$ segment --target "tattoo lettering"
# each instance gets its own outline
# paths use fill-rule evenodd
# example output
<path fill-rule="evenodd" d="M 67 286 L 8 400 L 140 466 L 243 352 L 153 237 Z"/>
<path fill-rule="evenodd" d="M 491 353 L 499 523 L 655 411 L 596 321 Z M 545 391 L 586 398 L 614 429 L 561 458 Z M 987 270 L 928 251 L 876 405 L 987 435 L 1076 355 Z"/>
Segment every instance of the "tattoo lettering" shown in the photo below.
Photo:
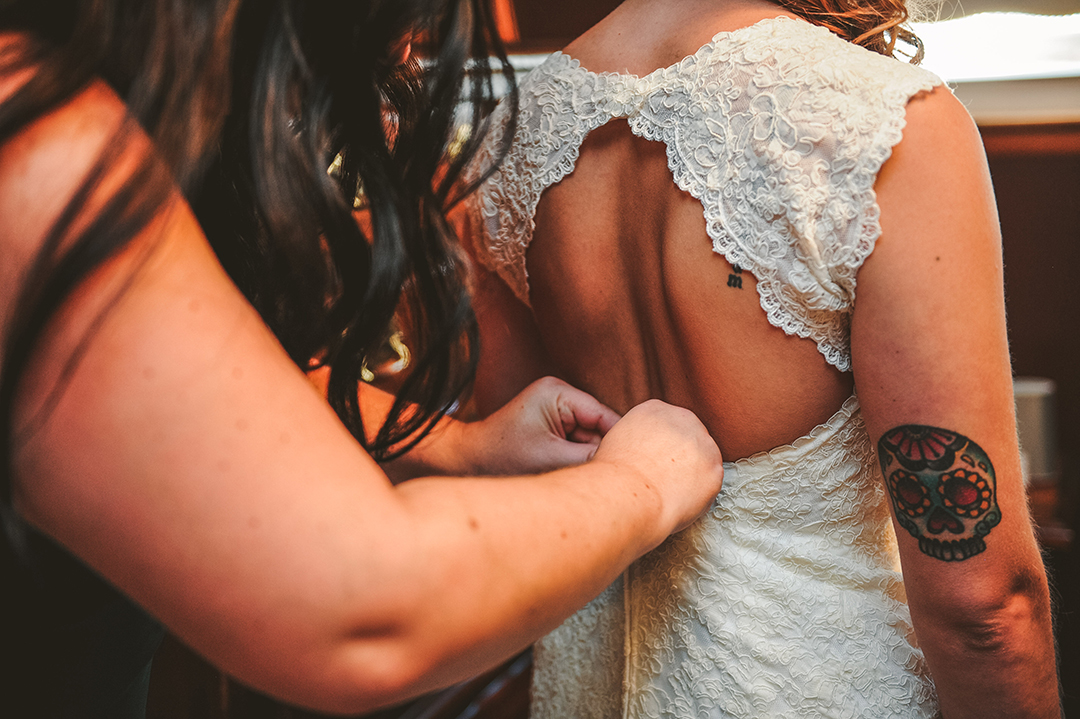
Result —
<path fill-rule="evenodd" d="M 1001 513 L 996 501 L 996 483 L 994 469 L 987 455 L 975 442 L 953 431 L 921 425 L 904 425 L 887 431 L 878 442 L 878 456 L 899 524 L 918 540 L 920 550 L 927 555 L 946 561 L 960 561 L 983 552 L 987 548 L 983 539 L 1000 521 Z"/>
<path fill-rule="evenodd" d="M 742 268 L 737 265 L 733 265 L 733 274 L 729 274 L 726 286 L 737 289 L 742 289 Z"/>

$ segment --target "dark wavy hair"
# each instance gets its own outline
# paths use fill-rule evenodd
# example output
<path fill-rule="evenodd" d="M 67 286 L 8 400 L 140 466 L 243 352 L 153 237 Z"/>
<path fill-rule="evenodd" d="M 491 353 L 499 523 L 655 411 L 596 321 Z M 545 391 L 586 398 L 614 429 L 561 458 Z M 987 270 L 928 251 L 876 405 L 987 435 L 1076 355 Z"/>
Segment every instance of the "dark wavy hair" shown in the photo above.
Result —
<path fill-rule="evenodd" d="M 157 212 L 173 187 L 181 187 L 224 267 L 299 366 L 329 365 L 329 401 L 356 439 L 378 458 L 396 456 L 417 441 L 469 387 L 475 367 L 476 326 L 465 289 L 464 269 L 445 212 L 464 193 L 458 176 L 480 141 L 479 122 L 493 99 L 489 54 L 498 57 L 511 84 L 514 79 L 485 0 L 356 0 L 346 3 L 321 0 L 0 0 L 0 30 L 15 31 L 20 43 L 0 56 L 0 73 L 30 71 L 30 80 L 0 107 L 0 144 L 52 108 L 69 100 L 95 78 L 102 78 L 128 103 L 131 121 L 120 133 L 131 133 L 136 123 L 153 139 L 155 150 L 102 209 L 87 217 L 87 198 L 116 157 L 106 150 L 51 230 L 23 285 L 13 324 L 7 328 L 0 391 L 1 470 L 4 509 L 10 508 L 14 394 L 45 324 L 89 272 L 126 245 Z M 383 344 L 395 313 L 407 317 L 415 362 L 387 419 L 377 432 L 366 432 L 356 396 L 364 360 Z M 399 65 L 395 53 L 411 36 L 421 58 Z M 358 225 L 354 213 L 361 195 L 370 221 Z M 450 143 L 463 135 L 471 139 L 451 156 Z M 108 146 L 124 147 L 122 136 Z"/>
<path fill-rule="evenodd" d="M 812 23 L 826 27 L 851 42 L 887 56 L 904 55 L 913 65 L 921 62 L 924 52 L 922 42 L 905 24 L 911 19 L 908 0 L 770 0 L 776 4 Z M 908 46 L 911 52 L 898 52 L 898 41 Z"/>

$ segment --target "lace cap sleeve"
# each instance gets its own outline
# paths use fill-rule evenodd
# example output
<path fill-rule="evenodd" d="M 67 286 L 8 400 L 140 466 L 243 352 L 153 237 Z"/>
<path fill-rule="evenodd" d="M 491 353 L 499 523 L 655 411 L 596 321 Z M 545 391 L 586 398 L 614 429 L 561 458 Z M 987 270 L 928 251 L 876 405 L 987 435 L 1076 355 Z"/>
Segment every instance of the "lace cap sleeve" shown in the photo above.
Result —
<path fill-rule="evenodd" d="M 519 298 L 527 302 L 528 290 L 524 276 L 518 279 L 510 269 L 514 264 L 506 237 L 512 229 L 522 227 L 527 223 L 518 204 L 512 201 L 513 193 L 507 194 L 508 183 L 513 173 L 507 171 L 505 157 L 492 174 L 466 200 L 466 210 L 470 218 L 471 236 L 464 238 L 474 258 L 487 269 L 500 275 Z M 465 171 L 464 178 L 469 183 L 477 181 L 499 161 L 498 154 L 508 127 L 510 115 L 509 104 L 504 101 L 497 106 L 485 125 L 485 136 L 480 148 Z M 523 272 L 524 249 L 519 257 Z"/>
<path fill-rule="evenodd" d="M 474 254 L 483 265 L 500 276 L 523 303 L 530 304 L 524 255 L 535 229 L 535 212 L 543 191 L 572 172 L 579 155 L 581 144 L 588 133 L 625 109 L 625 106 L 602 101 L 610 94 L 610 79 L 582 71 L 576 61 L 561 53 L 554 53 L 539 67 L 524 77 L 519 88 L 519 112 L 516 130 L 509 151 L 496 170 L 471 197 L 469 206 L 478 235 L 473 238 Z M 502 139 L 508 130 L 510 114 L 508 103 L 502 102 L 491 116 L 482 148 L 473 164 L 475 174 L 495 163 Z"/>
<path fill-rule="evenodd" d="M 850 369 L 849 330 L 857 273 L 881 232 L 874 185 L 878 172 L 901 137 L 908 100 L 942 82 L 934 74 L 852 45 L 822 28 L 791 20 L 774 24 L 742 42 L 719 42 L 692 78 L 654 97 L 630 123 L 638 134 L 667 143 L 669 164 L 679 186 L 702 201 L 708 232 L 715 250 L 757 277 L 760 302 L 770 322 L 787 333 L 814 340 L 827 361 L 842 370 Z"/>

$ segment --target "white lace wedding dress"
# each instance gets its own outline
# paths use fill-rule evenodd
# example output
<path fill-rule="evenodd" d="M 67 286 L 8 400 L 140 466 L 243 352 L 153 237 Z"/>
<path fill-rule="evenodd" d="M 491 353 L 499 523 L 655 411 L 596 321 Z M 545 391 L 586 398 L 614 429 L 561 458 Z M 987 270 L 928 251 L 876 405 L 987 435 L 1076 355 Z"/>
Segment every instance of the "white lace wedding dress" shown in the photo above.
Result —
<path fill-rule="evenodd" d="M 726 465 L 723 491 L 702 520 L 636 563 L 622 579 L 535 647 L 532 719 L 763 717 L 934 717 L 938 706 L 921 651 L 915 646 L 885 493 L 854 396 L 830 420 L 793 444 Z M 849 329 L 857 272 L 881 231 L 873 187 L 878 171 L 900 138 L 908 99 L 941 83 L 928 72 L 862 49 L 804 21 L 778 18 L 718 36 L 689 58 L 643 77 L 588 71 L 558 52 L 520 82 L 520 117 L 510 154 L 471 202 L 480 235 L 474 249 L 479 260 L 502 277 L 522 301 L 529 302 L 525 257 L 540 194 L 572 171 L 585 135 L 613 118 L 626 118 L 634 134 L 666 144 L 670 169 L 679 187 L 701 201 L 714 250 L 754 276 L 767 320 L 787 333 L 814 340 L 826 360 L 843 371 L 850 368 Z M 507 128 L 508 105 L 498 107 L 478 167 L 489 165 Z"/>

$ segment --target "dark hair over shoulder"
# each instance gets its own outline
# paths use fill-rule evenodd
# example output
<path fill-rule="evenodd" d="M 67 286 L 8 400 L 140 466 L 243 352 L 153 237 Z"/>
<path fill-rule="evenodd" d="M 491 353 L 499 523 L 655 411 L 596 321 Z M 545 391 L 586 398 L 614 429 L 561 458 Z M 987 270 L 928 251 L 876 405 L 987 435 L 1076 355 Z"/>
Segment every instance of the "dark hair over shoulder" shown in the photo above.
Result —
<path fill-rule="evenodd" d="M 24 285 L 13 325 L 7 328 L 0 401 L 2 507 L 10 510 L 13 395 L 46 322 L 87 273 L 128 243 L 153 216 L 176 184 L 186 194 L 222 264 L 299 366 L 308 367 L 313 358 L 331 367 L 328 398 L 350 432 L 376 456 L 391 456 L 416 442 L 470 385 L 475 365 L 475 325 L 465 288 L 464 271 L 445 212 L 461 189 L 458 174 L 479 143 L 481 111 L 493 100 L 489 63 L 472 61 L 495 53 L 513 82 L 486 0 L 356 0 L 344 3 L 315 0 L 0 0 L 0 31 L 16 31 L 23 40 L 17 52 L 0 53 L 0 74 L 30 69 L 31 79 L 0 107 L 0 144 L 50 109 L 70 99 L 95 78 L 102 78 L 127 102 L 131 115 L 153 140 L 155 151 L 104 208 L 83 219 L 87 196 L 115 158 L 105 152 L 50 233 Z M 394 313 L 407 315 L 416 360 L 393 410 L 373 441 L 367 438 L 356 396 L 364 359 L 384 342 Z M 399 66 L 394 51 L 411 35 L 422 57 Z M 355 200 L 362 195 L 370 218 L 368 233 L 354 220 Z M 448 151 L 452 140 L 465 134 L 470 138 L 452 158 Z"/>

